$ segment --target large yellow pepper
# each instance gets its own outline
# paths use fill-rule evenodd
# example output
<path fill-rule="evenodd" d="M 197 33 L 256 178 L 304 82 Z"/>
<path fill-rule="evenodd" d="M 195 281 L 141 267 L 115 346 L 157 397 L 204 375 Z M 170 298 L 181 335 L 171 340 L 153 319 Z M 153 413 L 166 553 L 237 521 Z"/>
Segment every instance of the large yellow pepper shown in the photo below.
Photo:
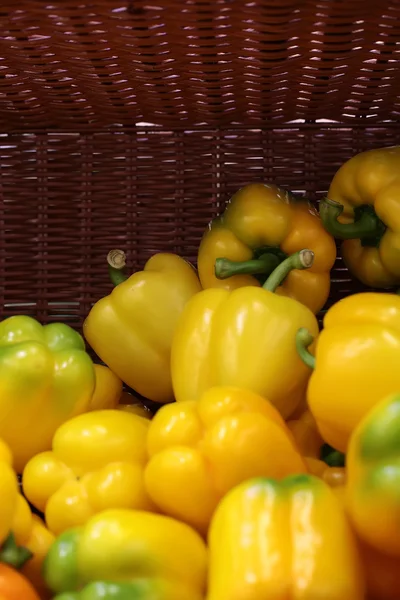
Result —
<path fill-rule="evenodd" d="M 400 285 L 400 146 L 370 150 L 356 155 L 342 165 L 335 175 L 328 191 L 328 198 L 320 203 L 320 214 L 325 227 L 333 236 L 343 240 L 341 251 L 344 260 L 351 273 L 366 285 L 383 288 Z"/>
<path fill-rule="evenodd" d="M 43 327 L 33 318 L 26 316 L 14 316 L 0 322 L 0 435 L 12 450 L 15 471 L 20 473 L 28 460 L 37 453 L 48 449 L 51 445 L 52 436 L 59 425 L 68 419 L 87 410 L 89 406 L 95 384 L 95 376 L 92 362 L 85 350 L 84 342 L 81 336 L 67 325 L 60 323 L 53 323 Z"/>
<path fill-rule="evenodd" d="M 316 345 L 315 358 L 309 354 L 306 348 L 313 338 L 307 331 L 301 330 L 297 336 L 298 349 L 305 362 L 311 367 L 315 365 L 308 387 L 308 402 L 322 436 L 326 442 L 341 452 L 345 452 L 352 432 L 367 412 L 384 397 L 400 390 L 400 370 L 399 366 L 400 346 L 400 297 L 394 294 L 362 293 L 344 298 L 330 308 L 325 315 L 323 323 L 324 327 L 320 334 Z"/>
<path fill-rule="evenodd" d="M 50 549 L 44 565 L 44 572 L 47 583 L 52 590 L 60 593 L 60 599 L 65 598 L 103 600 L 203 600 L 206 586 L 207 558 L 206 546 L 200 535 L 186 525 L 165 516 L 138 511 L 120 509 L 103 511 L 89 520 L 85 526 L 67 531 L 58 538 Z"/>
<path fill-rule="evenodd" d="M 198 254 L 198 265 L 200 280 L 204 288 L 215 287 L 231 290 L 246 286 L 260 286 L 260 281 L 255 275 L 261 275 L 263 282 L 272 270 L 287 256 L 306 247 L 311 249 L 315 255 L 314 265 L 306 272 L 292 271 L 278 289 L 277 293 L 293 297 L 307 306 L 314 312 L 318 312 L 326 302 L 330 289 L 330 271 L 334 264 L 336 256 L 336 248 L 333 238 L 325 231 L 317 213 L 307 201 L 295 199 L 289 192 L 274 185 L 266 184 L 251 184 L 240 189 L 231 199 L 223 214 L 211 222 L 202 239 Z"/>
<path fill-rule="evenodd" d="M 296 352 L 295 335 L 299 327 L 307 327 L 315 337 L 319 330 L 318 323 L 313 313 L 304 305 L 291 298 L 280 296 L 274 293 L 282 280 L 294 269 L 303 269 L 311 266 L 314 257 L 310 250 L 303 250 L 288 258 L 275 269 L 262 288 L 244 287 L 230 291 L 220 288 L 203 290 L 188 302 L 178 323 L 172 347 L 171 362 L 172 378 L 176 401 L 198 400 L 204 392 L 211 387 L 222 385 L 231 385 L 250 390 L 263 396 L 275 405 L 285 418 L 289 417 L 303 398 L 310 371 L 302 362 Z"/>
<path fill-rule="evenodd" d="M 207 390 L 198 402 L 175 403 L 162 407 L 156 414 L 150 425 L 148 436 L 148 451 L 150 459 L 145 471 L 145 484 L 150 496 L 163 512 L 188 523 L 204 534 L 217 504 L 227 491 L 248 478 L 262 475 L 281 478 L 291 473 L 305 473 L 307 469 L 290 433 L 278 412 L 269 402 L 254 393 L 236 388 L 221 387 Z"/>
<path fill-rule="evenodd" d="M 353 524 L 360 537 L 368 544 L 382 553 L 400 558 L 400 394 L 385 399 L 372 408 L 361 422 L 352 436 L 347 457 L 348 476 L 346 493 L 347 507 Z"/>
<path fill-rule="evenodd" d="M 177 321 L 187 301 L 201 289 L 197 275 L 193 267 L 183 259 L 173 254 L 156 254 L 147 261 L 143 271 L 135 273 L 128 278 L 122 272 L 126 259 L 121 251 L 112 251 L 109 255 L 111 279 L 116 286 L 110 295 L 98 301 L 91 310 L 84 324 L 84 334 L 88 342 L 105 364 L 129 386 L 144 397 L 159 403 L 164 403 L 174 400 L 170 372 L 170 355 L 171 345 Z"/>
<path fill-rule="evenodd" d="M 149 421 L 139 416 L 116 410 L 106 410 L 88 413 L 70 421 L 57 430 L 53 440 L 53 451 L 39 454 L 29 461 L 23 473 L 23 487 L 25 495 L 36 508 L 45 514 L 46 522 L 50 531 L 57 535 L 69 528 L 84 524 L 94 514 L 109 508 L 129 508 L 152 510 L 154 507 L 145 490 L 143 472 L 146 461 L 146 443 Z"/>
<path fill-rule="evenodd" d="M 355 542 L 341 506 L 332 490 L 321 480 L 310 475 L 290 476 L 281 482 L 261 478 L 248 481 L 233 489 L 219 504 L 211 524 L 209 534 L 210 561 L 207 600 L 259 600 L 263 598 L 270 600 L 312 600 L 316 599 L 333 600 L 364 600 L 364 581 Z"/>

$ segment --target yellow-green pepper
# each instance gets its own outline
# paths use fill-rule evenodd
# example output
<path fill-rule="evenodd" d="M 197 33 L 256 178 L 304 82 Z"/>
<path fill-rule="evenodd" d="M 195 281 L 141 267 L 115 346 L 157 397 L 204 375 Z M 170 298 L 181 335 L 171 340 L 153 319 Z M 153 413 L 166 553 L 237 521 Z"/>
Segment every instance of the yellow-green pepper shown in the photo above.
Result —
<path fill-rule="evenodd" d="M 203 600 L 206 586 L 207 554 L 205 543 L 200 536 L 188 526 L 165 516 L 138 511 L 120 509 L 104 511 L 93 517 L 81 528 L 69 530 L 56 539 L 47 556 L 44 566 L 45 579 L 52 590 L 61 594 L 56 598 L 64 598 L 100 600 Z"/>
<path fill-rule="evenodd" d="M 203 236 L 198 253 L 198 266 L 200 280 L 203 288 L 215 287 L 231 290 L 244 286 L 260 286 L 259 275 L 263 282 L 274 268 L 288 256 L 306 247 L 311 249 L 315 255 L 315 261 L 311 268 L 306 271 L 292 271 L 279 287 L 277 293 L 292 297 L 305 304 L 314 312 L 318 312 L 326 302 L 330 289 L 330 271 L 336 259 L 336 248 L 333 238 L 325 231 L 318 214 L 306 200 L 296 198 L 289 192 L 274 185 L 257 183 L 248 185 L 236 192 L 221 215 L 212 221 Z"/>
<path fill-rule="evenodd" d="M 209 533 L 209 571 L 207 600 L 261 600 L 312 600 L 316 599 L 335 600 L 364 600 L 364 580 L 356 544 L 342 508 L 333 491 L 321 480 L 310 475 L 289 476 L 281 482 L 262 478 L 246 481 L 227 494 L 219 504 L 212 521 Z"/>
<path fill-rule="evenodd" d="M 33 318 L 26 316 L 15 316 L 6 319 L 0 323 L 0 436 L 9 446 L 12 452 L 16 471 L 20 473 L 28 460 L 34 455 L 51 447 L 52 436 L 59 425 L 76 415 L 82 413 L 88 409 L 95 386 L 95 376 L 92 361 L 86 352 L 83 338 L 70 327 L 61 323 L 53 323 L 43 327 Z"/>
<path fill-rule="evenodd" d="M 356 155 L 342 165 L 334 176 L 329 189 L 327 199 L 320 202 L 320 215 L 326 230 L 336 237 L 343 240 L 341 251 L 345 263 L 352 274 L 365 284 L 377 288 L 382 288 L 400 285 L 400 146 L 370 150 Z"/>
<path fill-rule="evenodd" d="M 205 391 L 213 386 L 228 385 L 250 390 L 261 395 L 274 404 L 285 418 L 289 417 L 303 399 L 310 371 L 302 362 L 296 352 L 295 333 L 300 326 L 306 327 L 317 337 L 319 329 L 317 319 L 307 307 L 292 298 L 284 297 L 273 292 L 293 269 L 310 268 L 314 254 L 308 250 L 302 250 L 288 258 L 275 269 L 262 288 L 247 286 L 230 291 L 220 288 L 210 288 L 195 295 L 187 304 L 178 323 L 173 341 L 171 357 L 171 370 L 176 401 L 198 400 Z"/>
<path fill-rule="evenodd" d="M 188 262 L 176 255 L 164 253 L 154 255 L 147 262 L 143 271 L 135 273 L 128 278 L 124 273 L 125 257 L 122 251 L 111 251 L 108 257 L 112 282 L 116 286 L 110 295 L 98 301 L 91 310 L 84 324 L 84 335 L 96 353 L 102 360 L 119 378 L 142 396 L 159 403 L 174 401 L 170 371 L 170 351 L 176 324 L 187 301 L 202 289 L 195 270 Z"/>
<path fill-rule="evenodd" d="M 264 475 L 280 479 L 291 473 L 305 473 L 307 469 L 291 434 L 277 410 L 265 399 L 249 391 L 230 387 L 220 387 L 207 390 L 198 402 L 173 403 L 163 407 L 157 412 L 150 425 L 147 440 L 149 460 L 145 470 L 145 485 L 150 496 L 163 512 L 189 524 L 205 534 L 216 506 L 223 496 L 237 484 L 251 477 Z"/>
<path fill-rule="evenodd" d="M 360 421 L 369 410 L 386 395 L 400 391 L 400 371 L 399 367 L 400 345 L 400 297 L 394 294 L 364 293 L 349 296 L 334 304 L 324 316 L 323 327 L 316 344 L 315 357 L 306 351 L 306 347 L 313 339 L 306 330 L 297 333 L 298 350 L 308 366 L 315 366 L 308 385 L 307 396 L 309 407 L 317 423 L 318 428 L 324 440 L 334 448 L 345 453 L 352 433 Z"/>
<path fill-rule="evenodd" d="M 359 536 L 369 545 L 382 553 L 400 558 L 400 434 L 400 395 L 395 395 L 385 399 L 372 408 L 360 423 L 352 436 L 347 457 L 347 467 L 348 473 L 346 493 L 347 506 L 353 524 Z"/>

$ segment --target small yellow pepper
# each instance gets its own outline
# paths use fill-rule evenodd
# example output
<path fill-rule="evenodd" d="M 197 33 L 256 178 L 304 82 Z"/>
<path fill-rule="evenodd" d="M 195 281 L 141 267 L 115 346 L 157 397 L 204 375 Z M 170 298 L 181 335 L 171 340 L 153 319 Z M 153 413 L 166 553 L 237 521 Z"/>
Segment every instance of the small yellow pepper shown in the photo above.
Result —
<path fill-rule="evenodd" d="M 291 473 L 306 472 L 306 467 L 290 433 L 278 412 L 269 402 L 254 393 L 236 388 L 221 387 L 207 390 L 198 402 L 175 403 L 161 407 L 151 422 L 148 435 L 148 451 L 150 459 L 145 471 L 145 483 L 149 495 L 161 511 L 189 524 L 201 532 L 205 533 L 214 510 L 221 498 L 234 486 L 251 477 L 263 475 L 281 478 Z"/>
<path fill-rule="evenodd" d="M 400 370 L 399 365 L 400 343 L 400 296 L 393 294 L 362 293 L 349 296 L 334 304 L 325 314 L 322 331 L 316 341 L 315 358 L 305 349 L 314 337 L 304 330 L 297 333 L 297 343 L 300 354 L 309 367 L 315 367 L 309 381 L 307 395 L 309 407 L 317 423 L 319 431 L 326 442 L 341 452 L 346 452 L 350 437 L 355 428 L 370 409 L 384 397 L 400 390 Z"/>
<path fill-rule="evenodd" d="M 134 508 L 152 511 L 154 507 L 145 490 L 143 472 L 146 461 L 146 443 L 149 421 L 139 416 L 112 409 L 87 413 L 66 423 L 57 431 L 53 439 L 53 451 L 36 455 L 27 465 L 23 473 L 23 487 L 25 495 L 36 508 L 45 514 L 46 523 L 51 532 L 58 534 L 67 529 L 84 523 L 93 515 L 107 508 Z"/>
<path fill-rule="evenodd" d="M 342 165 L 333 178 L 328 193 L 328 198 L 320 202 L 320 214 L 326 230 L 336 237 L 342 240 L 341 252 L 345 263 L 353 275 L 365 284 L 377 288 L 400 285 L 400 204 L 399 200 L 400 190 L 400 146 L 370 150 L 356 155 Z"/>
<path fill-rule="evenodd" d="M 400 394 L 385 399 L 372 408 L 360 423 L 352 436 L 347 457 L 348 478 L 346 494 L 348 511 L 353 525 L 360 538 L 379 552 L 400 558 L 400 443 Z"/>
<path fill-rule="evenodd" d="M 128 278 L 121 271 L 125 265 L 125 255 L 119 250 L 110 252 L 108 257 L 112 281 L 116 286 L 110 295 L 100 300 L 93 306 L 84 324 L 84 335 L 96 353 L 122 381 L 144 397 L 159 403 L 174 401 L 170 370 L 170 351 L 176 324 L 187 301 L 202 288 L 195 270 L 188 262 L 176 255 L 163 253 L 152 256 L 147 262 L 143 271 L 135 273 Z"/>
<path fill-rule="evenodd" d="M 96 382 L 95 389 L 89 406 L 89 410 L 94 411 L 92 410 L 112 409 L 117 407 L 121 397 L 123 388 L 123 384 L 120 378 L 116 375 L 106 366 L 95 364 L 94 366 Z"/>
<path fill-rule="evenodd" d="M 321 480 L 310 475 L 289 476 L 281 482 L 262 478 L 246 481 L 227 494 L 219 504 L 212 521 L 209 533 L 209 572 L 207 600 L 259 600 L 263 598 L 270 600 L 312 600 L 316 599 L 343 600 L 364 600 L 364 580 L 356 544 L 342 508 L 333 491 Z"/>
<path fill-rule="evenodd" d="M 212 221 L 203 236 L 198 253 L 198 265 L 200 280 L 204 289 L 212 287 L 222 288 L 230 291 L 245 286 L 261 286 L 257 276 L 261 275 L 263 282 L 273 269 L 288 256 L 306 247 L 311 249 L 315 255 L 314 265 L 307 271 L 292 271 L 279 287 L 277 293 L 289 296 L 303 303 L 314 312 L 318 312 L 323 306 L 328 298 L 330 287 L 330 271 L 336 259 L 336 247 L 333 238 L 325 231 L 317 212 L 306 200 L 297 199 L 289 192 L 274 185 L 257 183 L 248 185 L 236 192 L 221 215 Z"/>
<path fill-rule="evenodd" d="M 306 269 L 313 263 L 313 253 L 308 250 L 302 250 L 283 261 L 270 276 L 262 288 L 254 287 L 243 287 L 231 291 L 213 288 L 201 291 L 188 302 L 178 323 L 172 347 L 171 368 L 175 397 L 178 402 L 199 399 L 206 390 L 214 386 L 231 385 L 250 390 L 263 396 L 276 406 L 284 418 L 288 418 L 303 399 L 305 389 L 311 370 L 303 364 L 296 351 L 295 334 L 299 327 L 307 327 L 315 337 L 320 329 L 315 315 L 305 306 L 292 298 L 280 296 L 274 293 L 280 282 L 294 269 Z"/>

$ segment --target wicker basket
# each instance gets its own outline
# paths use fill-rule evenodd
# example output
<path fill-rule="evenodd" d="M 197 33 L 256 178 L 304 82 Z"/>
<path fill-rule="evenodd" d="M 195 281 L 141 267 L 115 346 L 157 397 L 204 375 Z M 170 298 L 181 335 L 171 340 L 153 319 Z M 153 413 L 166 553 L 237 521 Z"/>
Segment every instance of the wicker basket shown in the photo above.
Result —
<path fill-rule="evenodd" d="M 238 187 L 253 181 L 272 181 L 317 201 L 326 192 L 332 175 L 342 162 L 360 150 L 398 143 L 400 128 L 400 2 L 383 0 L 366 5 L 365 0 L 272 0 L 258 1 L 236 0 L 132 0 L 58 0 L 50 4 L 42 0 L 4 1 L 0 9 L 0 176 L 1 190 L 0 269 L 2 317 L 23 311 L 45 322 L 61 319 L 79 329 L 93 302 L 110 290 L 105 259 L 109 248 L 125 248 L 132 270 L 140 268 L 152 253 L 163 250 L 178 252 L 195 262 L 199 238 L 209 219 L 215 215 Z M 330 302 L 360 288 L 350 277 L 338 258 Z"/>

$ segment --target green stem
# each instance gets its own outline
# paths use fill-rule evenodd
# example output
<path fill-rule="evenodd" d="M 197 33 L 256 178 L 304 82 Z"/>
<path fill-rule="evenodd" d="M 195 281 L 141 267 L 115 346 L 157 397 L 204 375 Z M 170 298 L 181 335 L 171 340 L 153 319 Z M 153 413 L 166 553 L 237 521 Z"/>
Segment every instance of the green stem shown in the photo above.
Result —
<path fill-rule="evenodd" d="M 314 338 L 309 331 L 305 328 L 301 328 L 297 331 L 296 338 L 296 348 L 299 355 L 304 364 L 311 369 L 315 369 L 315 357 L 308 351 L 308 347 L 313 343 Z"/>
<path fill-rule="evenodd" d="M 267 253 L 262 255 L 257 259 L 245 261 L 233 261 L 226 258 L 217 258 L 215 265 L 215 274 L 218 279 L 226 279 L 235 275 L 250 274 L 250 275 L 261 274 L 268 276 L 281 262 L 277 254 Z"/>
<path fill-rule="evenodd" d="M 126 265 L 126 255 L 122 250 L 114 249 L 109 252 L 107 258 L 109 274 L 112 283 L 115 287 L 127 280 L 129 276 L 125 273 L 124 269 Z"/>
<path fill-rule="evenodd" d="M 279 287 L 290 272 L 294 269 L 304 269 L 312 266 L 314 259 L 314 253 L 308 249 L 304 249 L 291 255 L 278 265 L 276 269 L 271 274 L 263 286 L 265 290 L 273 292 Z"/>
<path fill-rule="evenodd" d="M 14 534 L 10 533 L 3 544 L 0 550 L 0 562 L 8 564 L 16 569 L 20 569 L 33 555 L 31 551 L 24 547 L 18 547 L 15 540 Z"/>
<path fill-rule="evenodd" d="M 324 227 L 332 236 L 343 240 L 348 239 L 365 239 L 376 238 L 380 236 L 382 232 L 383 223 L 378 217 L 372 207 L 359 207 L 358 215 L 353 223 L 346 224 L 338 222 L 338 218 L 343 213 L 344 207 L 340 203 L 326 198 L 320 202 L 319 213 Z"/>

